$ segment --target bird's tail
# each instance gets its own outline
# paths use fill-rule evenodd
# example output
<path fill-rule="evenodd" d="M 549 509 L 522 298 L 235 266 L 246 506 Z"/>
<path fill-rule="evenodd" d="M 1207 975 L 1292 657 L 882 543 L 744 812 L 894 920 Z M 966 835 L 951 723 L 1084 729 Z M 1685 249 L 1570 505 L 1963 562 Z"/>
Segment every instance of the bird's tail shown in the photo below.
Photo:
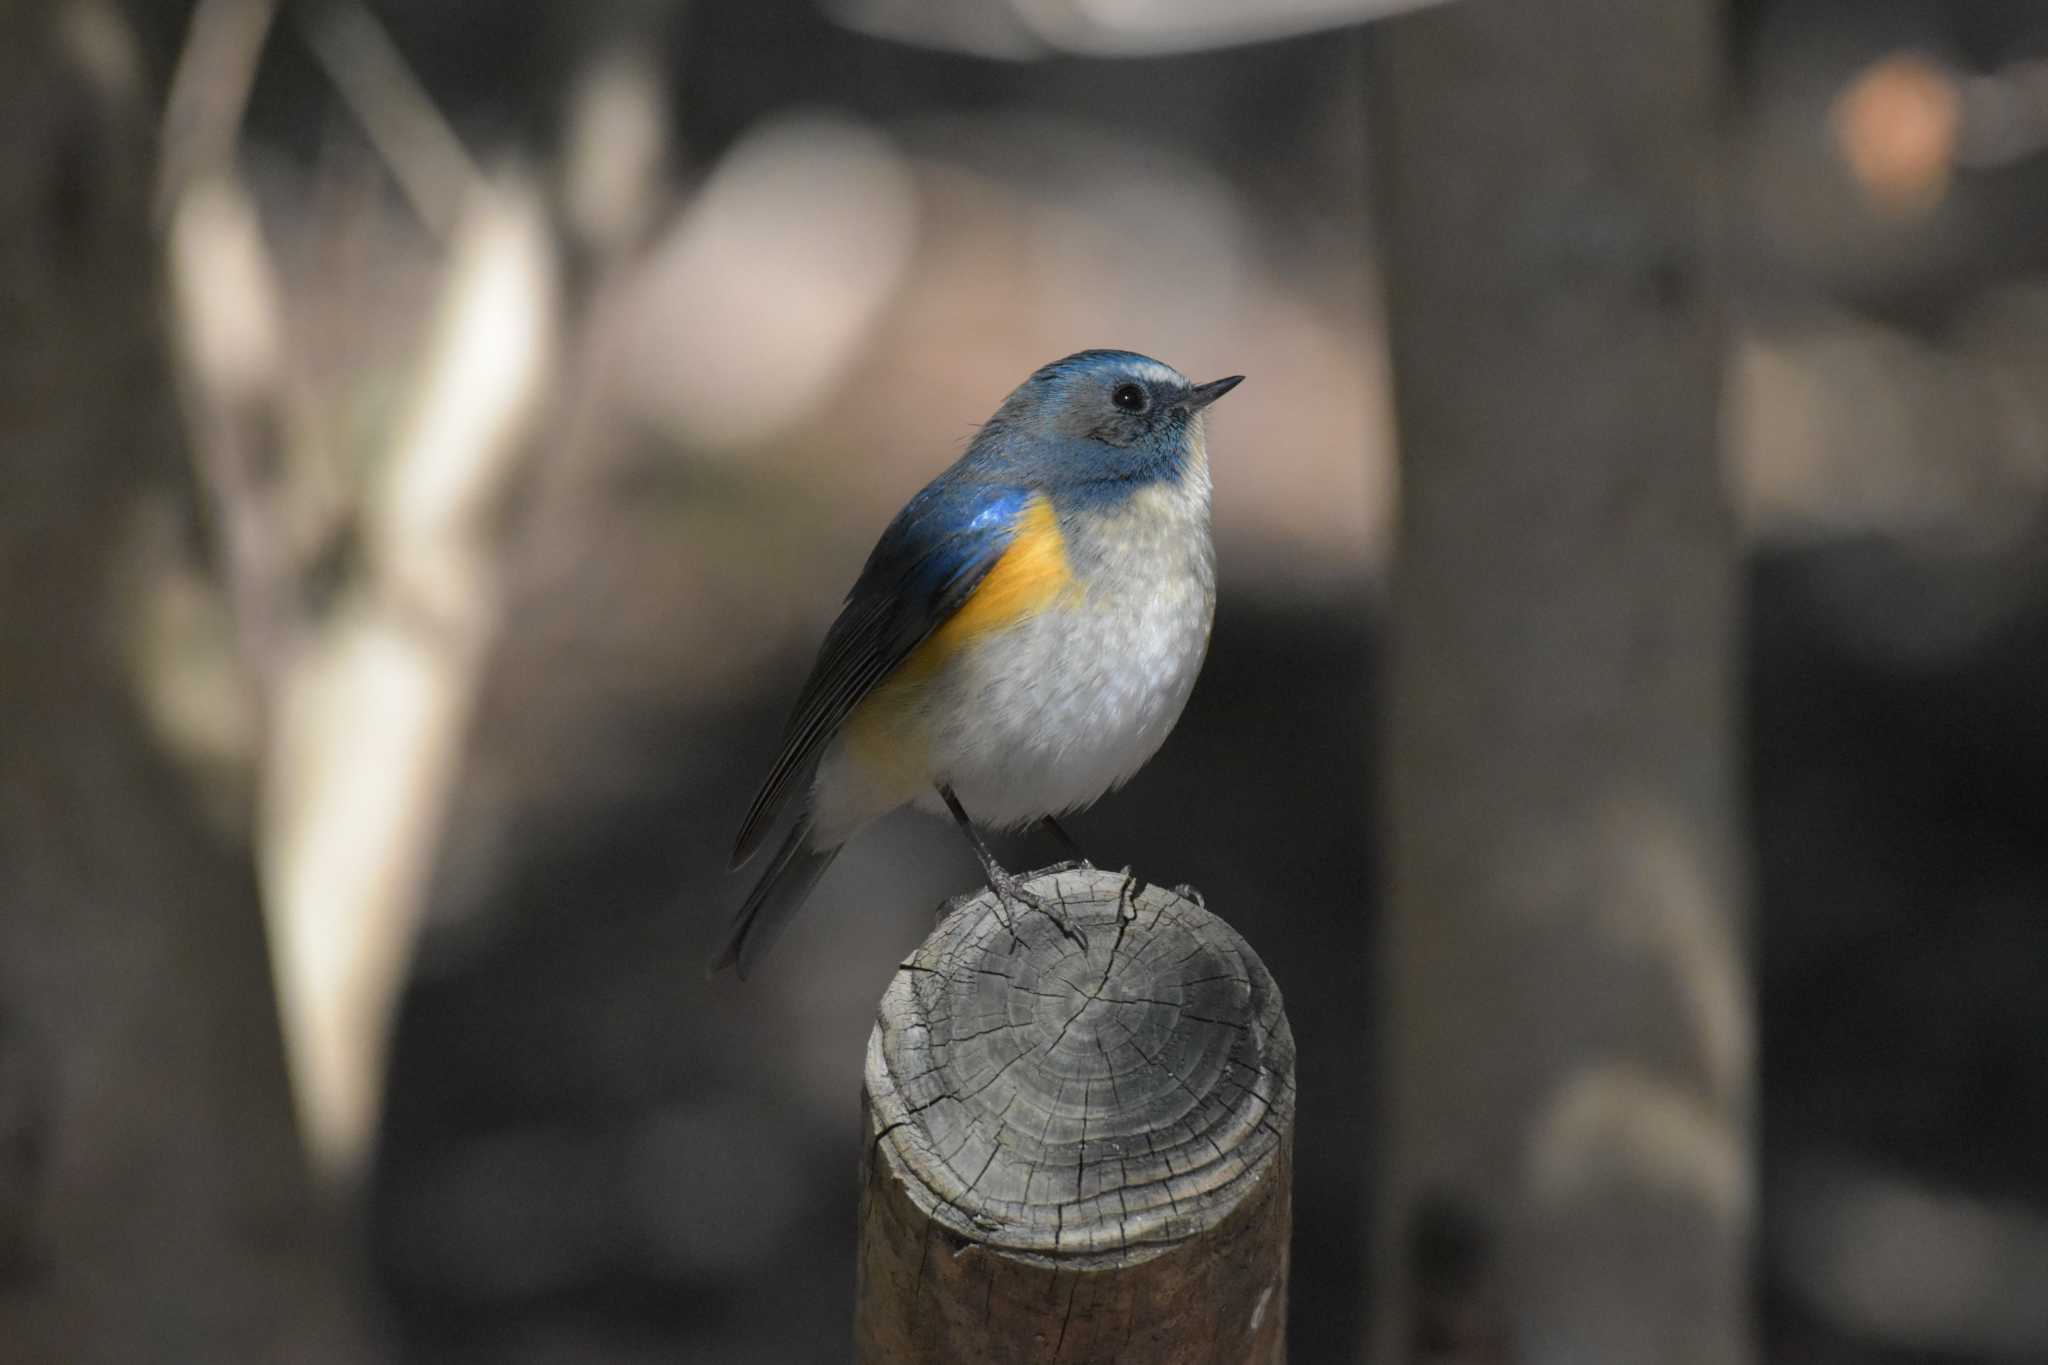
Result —
<path fill-rule="evenodd" d="M 838 846 L 820 850 L 810 844 L 811 822 L 808 815 L 797 822 L 734 917 L 726 941 L 710 965 L 713 974 L 733 965 L 741 981 L 747 979 L 797 912 L 840 851 Z"/>

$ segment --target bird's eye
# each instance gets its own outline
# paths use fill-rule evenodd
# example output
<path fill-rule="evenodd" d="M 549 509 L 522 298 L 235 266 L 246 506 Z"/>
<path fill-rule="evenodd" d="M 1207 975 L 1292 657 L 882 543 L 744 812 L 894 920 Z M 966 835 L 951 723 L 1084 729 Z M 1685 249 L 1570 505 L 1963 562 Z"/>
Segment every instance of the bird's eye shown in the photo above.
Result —
<path fill-rule="evenodd" d="M 1111 394 L 1111 400 L 1115 406 L 1126 411 L 1135 413 L 1144 411 L 1148 402 L 1148 394 L 1141 385 L 1134 383 L 1125 383 L 1116 387 Z"/>

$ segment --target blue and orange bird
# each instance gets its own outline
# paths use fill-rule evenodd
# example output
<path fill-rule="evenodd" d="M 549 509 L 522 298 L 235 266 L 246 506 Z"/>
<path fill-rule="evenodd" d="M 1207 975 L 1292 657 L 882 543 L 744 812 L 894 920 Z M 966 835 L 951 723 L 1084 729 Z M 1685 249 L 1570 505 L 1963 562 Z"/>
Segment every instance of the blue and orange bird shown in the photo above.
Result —
<path fill-rule="evenodd" d="M 952 816 L 972 843 L 990 886 L 1004 902 L 1049 914 L 1073 937 L 1072 927 L 996 862 L 974 824 L 1009 830 L 1041 821 L 1071 850 L 1056 820 L 1119 787 L 1154 755 L 1181 715 L 1207 650 L 1215 598 L 1211 487 L 1203 410 L 1242 381 L 1240 375 L 1196 385 L 1165 364 L 1131 352 L 1091 349 L 1042 367 L 1009 395 L 955 463 L 916 495 L 885 530 L 829 631 L 789 721 L 781 750 L 741 827 L 731 862 L 735 869 L 755 855 L 784 811 L 802 797 L 793 825 L 737 915 L 712 970 L 735 966 L 747 977 L 850 837 L 905 803 Z"/>

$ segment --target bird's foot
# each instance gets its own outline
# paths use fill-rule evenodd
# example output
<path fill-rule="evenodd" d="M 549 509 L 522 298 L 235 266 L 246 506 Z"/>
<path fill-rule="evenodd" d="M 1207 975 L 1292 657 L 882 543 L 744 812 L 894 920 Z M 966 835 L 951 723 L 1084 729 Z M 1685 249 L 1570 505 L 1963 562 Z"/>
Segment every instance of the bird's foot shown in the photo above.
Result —
<path fill-rule="evenodd" d="M 1095 870 L 1094 865 L 1084 858 L 1071 858 L 1038 870 L 1037 875 L 1052 875 L 1080 870 Z"/>
<path fill-rule="evenodd" d="M 1001 912 L 1004 906 L 1014 904 L 1044 915 L 1058 928 L 1060 933 L 1086 952 L 1088 939 L 1060 904 L 1025 889 L 1018 877 L 998 867 L 989 867 L 987 871 L 988 885 L 998 896 L 998 918 L 1015 938 L 1015 930 Z"/>
<path fill-rule="evenodd" d="M 1202 893 L 1190 884 L 1183 883 L 1171 888 L 1173 894 L 1194 903 L 1200 908 L 1206 910 L 1206 900 Z"/>

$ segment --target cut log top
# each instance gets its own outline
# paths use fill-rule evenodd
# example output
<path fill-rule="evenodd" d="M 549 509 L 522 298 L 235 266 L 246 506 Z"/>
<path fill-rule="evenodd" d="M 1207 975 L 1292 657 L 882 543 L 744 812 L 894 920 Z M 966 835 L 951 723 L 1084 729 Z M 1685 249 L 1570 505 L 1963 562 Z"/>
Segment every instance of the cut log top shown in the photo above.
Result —
<path fill-rule="evenodd" d="M 1001 913 L 988 892 L 959 905 L 899 971 L 883 999 L 865 1063 L 874 1157 L 886 1158 L 925 1217 L 965 1241 L 1070 1267 L 1133 1265 L 1212 1230 L 1283 1163 L 1294 1108 L 1293 1045 L 1278 991 L 1262 964 L 1233 929 L 1189 898 L 1108 872 L 1084 869 L 1039 877 L 1030 889 L 1059 902 L 1089 940 L 1085 951 L 1039 912 Z"/>

